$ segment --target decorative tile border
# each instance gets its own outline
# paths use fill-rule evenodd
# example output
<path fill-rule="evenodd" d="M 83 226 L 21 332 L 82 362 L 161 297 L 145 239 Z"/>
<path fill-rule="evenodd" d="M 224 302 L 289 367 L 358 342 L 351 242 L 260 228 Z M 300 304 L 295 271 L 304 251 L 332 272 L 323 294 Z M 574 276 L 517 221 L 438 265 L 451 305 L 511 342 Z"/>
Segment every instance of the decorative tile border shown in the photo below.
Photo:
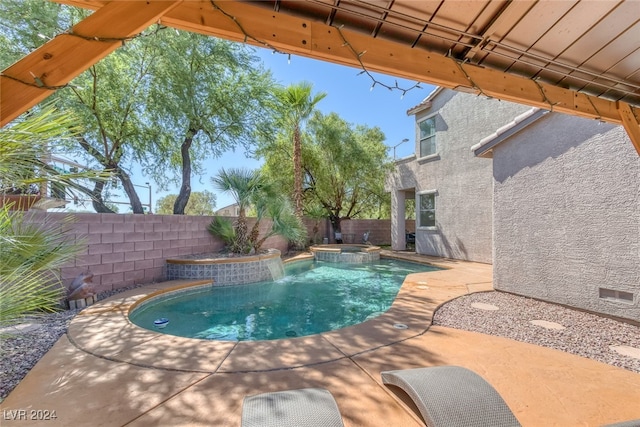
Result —
<path fill-rule="evenodd" d="M 362 245 L 350 245 L 331 244 L 327 245 L 317 245 L 309 248 L 314 255 L 315 259 L 319 261 L 323 261 L 335 263 L 365 263 L 379 260 L 381 248 L 376 246 Z"/>
<path fill-rule="evenodd" d="M 202 280 L 211 279 L 215 286 L 223 286 L 243 284 L 278 279 L 284 276 L 284 270 L 280 256 L 280 250 L 271 249 L 265 254 L 247 257 L 231 258 L 193 259 L 166 259 L 166 270 L 167 280 L 188 279 Z"/>

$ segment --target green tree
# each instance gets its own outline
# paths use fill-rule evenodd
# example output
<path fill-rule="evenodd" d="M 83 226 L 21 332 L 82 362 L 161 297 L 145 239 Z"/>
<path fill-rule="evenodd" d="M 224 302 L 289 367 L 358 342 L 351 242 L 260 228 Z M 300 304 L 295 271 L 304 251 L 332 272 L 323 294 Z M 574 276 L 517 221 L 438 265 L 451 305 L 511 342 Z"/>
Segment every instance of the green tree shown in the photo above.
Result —
<path fill-rule="evenodd" d="M 153 140 L 151 126 L 143 120 L 142 110 L 145 108 L 143 95 L 149 83 L 154 59 L 151 51 L 139 41 L 135 41 L 111 54 L 74 80 L 72 89 L 60 95 L 62 105 L 72 111 L 81 118 L 85 131 L 77 137 L 74 146 L 67 145 L 69 149 L 76 151 L 80 149 L 105 170 L 113 171 L 128 198 L 134 214 L 144 214 L 142 204 L 132 181 L 128 169 L 137 153 L 144 151 Z M 97 182 L 93 190 L 93 205 L 96 212 L 112 212 L 102 198 L 107 182 Z"/>
<path fill-rule="evenodd" d="M 384 190 L 384 177 L 392 167 L 392 162 L 387 153 L 387 148 L 384 144 L 384 135 L 378 127 L 355 126 L 343 120 L 335 113 L 326 115 L 316 112 L 308 122 L 302 153 L 304 176 L 304 200 L 305 212 L 310 213 L 321 210 L 331 222 L 335 231 L 341 231 L 340 222 L 345 219 L 370 217 L 379 218 L 385 216 L 389 203 L 389 197 Z M 265 157 L 263 173 L 283 191 L 291 186 L 291 180 L 280 172 L 290 162 L 283 149 L 286 142 L 281 139 L 267 152 L 262 152 Z"/>
<path fill-rule="evenodd" d="M 61 29 L 68 28 L 87 16 L 89 12 L 85 10 L 44 0 L 1 0 L 0 6 L 0 38 L 3 47 L 0 51 L 0 69 L 4 69 L 39 47 L 49 39 L 60 33 Z"/>
<path fill-rule="evenodd" d="M 113 171 L 115 182 L 119 181 L 129 198 L 134 213 L 143 213 L 142 205 L 131 181 L 128 170 L 134 154 L 152 140 L 148 136 L 148 127 L 141 126 L 140 114 L 141 110 L 140 95 L 147 83 L 153 61 L 142 40 L 134 40 L 93 66 L 74 80 L 68 88 L 56 92 L 52 97 L 60 107 L 73 112 L 75 117 L 82 123 L 82 132 L 77 134 L 75 139 L 66 141 L 66 149 L 83 158 L 85 162 L 92 162 L 104 170 Z M 28 53 L 56 35 L 62 33 L 91 12 L 72 7 L 56 5 L 43 0 L 22 1 L 8 0 L 1 5 L 5 24 L 0 29 L 3 35 L 11 41 L 8 48 L 11 53 L 0 57 L 3 60 Z M 112 212 L 103 196 L 111 181 L 94 181 L 91 197 L 94 208 L 97 212 Z"/>
<path fill-rule="evenodd" d="M 134 213 L 144 213 L 142 205 L 130 177 L 130 169 L 137 161 L 160 185 L 181 182 L 180 192 L 174 206 L 174 213 L 183 213 L 191 191 L 191 172 L 202 173 L 202 162 L 209 156 L 216 156 L 241 144 L 248 145 L 258 133 L 269 134 L 273 82 L 270 74 L 262 70 L 251 48 L 201 35 L 164 29 L 155 25 L 141 37 L 131 40 L 72 81 L 70 87 L 55 93 L 65 108 L 75 112 L 85 129 L 66 150 L 115 173 L 117 183 L 126 193 Z M 70 7 L 62 7 L 43 0 L 16 1 L 8 0 L 0 6 L 8 20 L 0 29 L 0 39 L 12 39 L 7 54 L 0 55 L 5 66 L 45 42 L 38 34 L 48 37 L 62 33 L 87 12 Z M 103 196 L 114 183 L 101 181 L 95 183 L 92 197 L 95 211 L 112 212 Z"/>
<path fill-rule="evenodd" d="M 210 216 L 214 215 L 214 211 L 216 204 L 216 195 L 206 190 L 199 192 L 192 192 L 184 212 L 187 215 Z M 173 209 L 177 195 L 171 194 L 158 199 L 155 210 L 155 213 L 167 215 L 173 214 Z"/>
<path fill-rule="evenodd" d="M 202 174 L 202 161 L 209 156 L 218 157 L 223 153 L 240 145 L 249 146 L 259 134 L 267 135 L 272 134 L 273 89 L 275 84 L 270 73 L 263 70 L 252 50 L 243 45 L 196 34 L 168 31 L 158 35 L 154 43 L 158 52 L 153 83 L 149 89 L 147 114 L 156 131 L 154 153 L 147 162 L 140 158 L 147 170 L 160 182 L 165 182 L 166 170 L 173 170 L 181 177 L 179 193 L 175 201 L 173 213 L 184 214 L 191 190 L 190 178 L 193 170 Z"/>
<path fill-rule="evenodd" d="M 250 248 L 249 241 L 248 228 L 246 216 L 248 210 L 260 189 L 265 184 L 260 180 L 256 171 L 234 168 L 226 170 L 223 167 L 217 175 L 211 178 L 211 182 L 218 190 L 231 195 L 238 206 L 239 214 L 233 224 L 233 240 L 230 248 L 231 252 L 238 253 L 244 253 Z M 219 223 L 221 219 L 218 217 L 214 222 Z"/>
<path fill-rule="evenodd" d="M 300 83 L 291 85 L 279 91 L 278 96 L 280 102 L 279 121 L 282 125 L 282 130 L 284 137 L 289 139 L 292 143 L 293 153 L 292 151 L 293 187 L 293 199 L 296 215 L 301 219 L 303 212 L 303 184 L 302 161 L 302 139 L 303 127 L 306 121 L 314 112 L 317 104 L 326 97 L 326 93 L 322 92 L 314 95 L 312 93 L 313 85 L 307 82 Z"/>
<path fill-rule="evenodd" d="M 265 240 L 269 237 L 275 235 L 280 235 L 295 243 L 301 243 L 305 237 L 305 230 L 301 221 L 295 214 L 288 199 L 282 195 L 278 195 L 262 174 L 257 170 L 252 170 L 233 168 L 228 170 L 222 169 L 216 176 L 212 178 L 212 182 L 218 189 L 231 195 L 239 208 L 239 215 L 233 223 L 228 219 L 216 216 L 209 227 L 211 233 L 222 238 L 227 244 L 231 252 L 238 253 L 259 252 Z M 246 212 L 251 207 L 257 212 L 256 221 L 250 232 L 248 228 Z M 271 219 L 271 228 L 260 237 L 260 222 L 266 218 Z"/>

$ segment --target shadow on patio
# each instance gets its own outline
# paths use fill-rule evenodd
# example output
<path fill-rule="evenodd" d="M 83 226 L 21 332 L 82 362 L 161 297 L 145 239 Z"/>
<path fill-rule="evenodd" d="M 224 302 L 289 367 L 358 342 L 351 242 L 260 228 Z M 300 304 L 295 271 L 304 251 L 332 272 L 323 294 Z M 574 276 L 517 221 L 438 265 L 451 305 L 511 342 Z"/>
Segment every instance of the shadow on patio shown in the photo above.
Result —
<path fill-rule="evenodd" d="M 491 290 L 491 265 L 455 261 L 445 262 L 447 269 L 408 276 L 392 308 L 383 315 L 359 325 L 317 335 L 292 339 L 256 342 L 215 342 L 173 337 L 137 328 L 127 320 L 128 307 L 145 294 L 172 285 L 168 283 L 152 285 L 115 296 L 87 309 L 74 319 L 68 331 L 0 406 L 3 411 L 3 426 L 43 425 L 42 421 L 30 419 L 30 410 L 56 411 L 57 418 L 46 425 L 86 425 L 97 426 L 144 425 L 239 426 L 243 396 L 265 392 L 308 387 L 324 387 L 334 395 L 347 427 L 364 426 L 423 426 L 420 416 L 380 382 L 380 371 L 437 365 L 456 365 L 468 367 L 482 376 L 496 388 L 523 425 L 599 425 L 631 418 L 640 418 L 640 374 L 550 349 L 491 336 L 430 325 L 433 313 L 440 304 L 470 292 Z M 12 422 L 10 417 L 25 409 L 25 420 Z M 396 323 L 407 324 L 407 329 L 394 329 Z"/>

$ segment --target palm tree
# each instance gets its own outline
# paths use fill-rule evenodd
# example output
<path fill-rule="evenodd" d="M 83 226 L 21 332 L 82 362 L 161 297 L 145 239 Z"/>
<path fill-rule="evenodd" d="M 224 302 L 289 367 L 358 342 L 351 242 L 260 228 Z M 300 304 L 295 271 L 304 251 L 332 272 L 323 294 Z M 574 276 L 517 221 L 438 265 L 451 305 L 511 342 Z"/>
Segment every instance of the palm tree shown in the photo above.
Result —
<path fill-rule="evenodd" d="M 313 95 L 312 92 L 313 85 L 307 81 L 302 83 L 294 84 L 287 87 L 278 92 L 278 97 L 283 108 L 282 115 L 282 120 L 286 130 L 292 135 L 293 144 L 294 186 L 294 195 L 293 199 L 294 203 L 295 213 L 298 218 L 302 218 L 303 207 L 302 206 L 302 165 L 301 142 L 302 127 L 305 121 L 312 115 L 318 102 L 325 98 L 327 94 L 323 92 Z"/>
<path fill-rule="evenodd" d="M 212 182 L 219 190 L 230 194 L 238 206 L 239 214 L 233 225 L 234 234 L 230 249 L 233 253 L 245 253 L 249 247 L 249 242 L 248 229 L 246 217 L 246 212 L 260 187 L 261 183 L 259 181 L 257 172 L 240 168 L 232 168 L 227 171 L 223 168 L 217 175 L 211 178 Z"/>
<path fill-rule="evenodd" d="M 225 240 L 231 252 L 237 253 L 258 252 L 266 239 L 273 235 L 281 235 L 291 241 L 298 243 L 304 240 L 304 229 L 301 222 L 294 213 L 289 202 L 285 198 L 274 193 L 271 186 L 257 170 L 252 171 L 244 169 L 233 168 L 229 170 L 222 169 L 219 174 L 211 179 L 213 184 L 220 190 L 231 194 L 238 206 L 239 214 L 234 223 L 230 227 L 230 221 L 216 216 L 209 227 L 210 232 Z M 257 215 L 256 222 L 249 233 L 246 212 L 251 207 L 255 209 Z M 260 233 L 260 221 L 265 218 L 270 218 L 273 226 L 261 238 Z"/>

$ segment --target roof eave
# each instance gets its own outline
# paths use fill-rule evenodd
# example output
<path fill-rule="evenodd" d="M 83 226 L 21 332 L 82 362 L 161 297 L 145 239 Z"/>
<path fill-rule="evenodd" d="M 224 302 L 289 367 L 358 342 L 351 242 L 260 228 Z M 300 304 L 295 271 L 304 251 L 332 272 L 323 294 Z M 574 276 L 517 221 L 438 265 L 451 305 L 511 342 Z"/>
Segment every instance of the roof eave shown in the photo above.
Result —
<path fill-rule="evenodd" d="M 524 129 L 531 124 L 538 120 L 550 111 L 537 108 L 533 108 L 516 117 L 509 123 L 503 126 L 490 135 L 484 138 L 477 144 L 471 147 L 471 150 L 476 157 L 493 158 L 493 149 L 498 145 Z"/>

